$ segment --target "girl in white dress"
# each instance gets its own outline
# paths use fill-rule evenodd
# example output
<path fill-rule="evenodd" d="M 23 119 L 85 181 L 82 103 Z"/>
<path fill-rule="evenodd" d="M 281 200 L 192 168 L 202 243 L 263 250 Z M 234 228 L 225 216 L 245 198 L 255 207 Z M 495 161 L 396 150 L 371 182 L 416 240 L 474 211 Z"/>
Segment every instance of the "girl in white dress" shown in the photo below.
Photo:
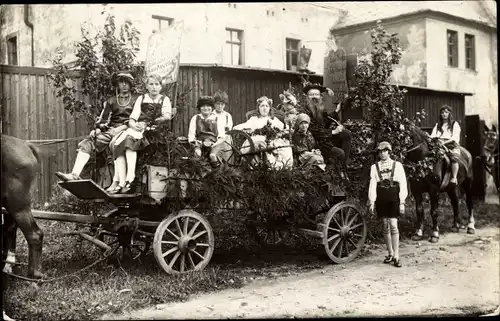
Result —
<path fill-rule="evenodd" d="M 251 134 L 256 130 L 264 127 L 269 124 L 276 129 L 283 131 L 285 130 L 285 125 L 276 117 L 272 114 L 271 109 L 273 100 L 265 96 L 261 96 L 257 101 L 257 110 L 260 114 L 257 116 L 252 116 L 244 123 L 234 126 L 234 129 L 243 130 Z M 293 166 L 293 153 L 291 147 L 282 147 L 276 149 L 271 152 L 266 153 L 267 159 L 273 169 L 280 169 L 285 168 L 290 170 Z M 256 148 L 259 149 L 270 147 L 290 146 L 290 142 L 286 139 L 279 137 L 273 139 L 267 144 L 265 135 L 252 135 L 252 139 Z M 243 153 L 249 152 L 249 142 L 246 141 L 243 145 L 241 151 Z"/>
<path fill-rule="evenodd" d="M 439 140 L 443 145 L 447 147 L 450 152 L 449 155 L 451 163 L 452 178 L 450 180 L 450 184 L 457 184 L 457 176 L 459 165 L 457 161 L 457 157 L 461 154 L 459 146 L 460 146 L 459 142 L 460 140 L 461 128 L 457 121 L 454 121 L 451 112 L 451 107 L 445 104 L 440 110 L 440 115 L 439 122 L 435 125 L 431 134 L 431 138 L 439 138 Z"/>

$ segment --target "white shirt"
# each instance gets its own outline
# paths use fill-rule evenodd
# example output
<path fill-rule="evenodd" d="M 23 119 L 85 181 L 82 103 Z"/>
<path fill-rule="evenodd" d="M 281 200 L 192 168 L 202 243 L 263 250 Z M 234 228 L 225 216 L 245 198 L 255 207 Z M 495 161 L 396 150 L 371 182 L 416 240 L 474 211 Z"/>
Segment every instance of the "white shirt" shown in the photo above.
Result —
<path fill-rule="evenodd" d="M 164 96 L 164 100 L 163 100 L 161 112 L 161 116 L 170 119 L 170 118 L 172 114 L 172 109 L 170 99 L 166 96 Z M 130 116 L 130 119 L 133 119 L 137 121 L 140 116 L 141 112 L 141 105 L 143 101 L 143 97 L 142 95 L 137 98 Z M 159 103 L 160 100 L 163 95 L 158 95 L 154 101 L 152 98 L 148 95 L 150 94 L 145 94 L 144 97 L 144 102 L 147 103 Z"/>
<path fill-rule="evenodd" d="M 400 162 L 392 160 L 390 158 L 386 161 L 379 161 L 379 167 L 381 171 L 388 169 L 391 170 L 394 162 L 396 163 L 394 171 L 394 175 L 393 180 L 399 182 L 399 197 L 400 203 L 405 203 L 406 198 L 408 195 L 407 181 L 403 166 Z M 381 180 L 378 174 L 375 164 L 372 164 L 370 172 L 370 178 L 368 198 L 369 198 L 370 204 L 374 204 L 376 200 L 377 196 L 376 187 L 378 182 Z M 386 173 L 381 173 L 383 179 L 390 179 L 390 172 Z"/>
<path fill-rule="evenodd" d="M 453 133 L 452 135 L 452 130 L 449 128 L 448 123 L 444 123 L 443 126 L 443 132 L 439 131 L 438 130 L 438 124 L 435 125 L 432 131 L 431 136 L 433 138 L 450 139 L 454 141 L 458 144 L 459 144 L 460 137 L 461 131 L 460 125 L 455 120 L 453 127 Z"/>
<path fill-rule="evenodd" d="M 214 114 L 217 118 L 217 126 L 219 138 L 221 138 L 225 137 L 225 132 L 226 126 L 230 131 L 233 127 L 233 120 L 231 114 L 225 111 L 218 113 L 214 110 Z"/>
<path fill-rule="evenodd" d="M 234 126 L 234 129 L 242 130 L 243 129 L 249 129 L 254 130 L 262 128 L 267 125 L 268 120 L 274 128 L 275 127 L 281 130 L 283 130 L 285 126 L 277 117 L 272 118 L 268 116 L 261 117 L 257 116 L 252 116 L 249 120 L 244 123 Z"/>

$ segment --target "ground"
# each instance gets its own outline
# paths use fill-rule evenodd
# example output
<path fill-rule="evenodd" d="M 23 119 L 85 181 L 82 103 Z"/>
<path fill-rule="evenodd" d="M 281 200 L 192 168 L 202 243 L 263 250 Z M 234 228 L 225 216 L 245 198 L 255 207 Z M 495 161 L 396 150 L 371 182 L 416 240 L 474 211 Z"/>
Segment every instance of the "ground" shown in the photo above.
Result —
<path fill-rule="evenodd" d="M 442 236 L 438 244 L 431 244 L 425 240 L 420 242 L 405 241 L 401 246 L 402 269 L 381 263 L 385 254 L 384 246 L 375 244 L 371 246 L 369 254 L 346 265 L 332 265 L 308 272 L 272 280 L 267 279 L 255 281 L 248 285 L 238 289 L 230 289 L 219 292 L 192 296 L 185 302 L 173 302 L 122 314 L 105 314 L 101 320 L 153 319 L 244 318 L 326 317 L 331 316 L 458 315 L 480 315 L 494 311 L 500 305 L 499 280 L 499 247 L 500 229 L 496 227 L 486 227 L 477 230 L 475 235 L 449 233 Z"/>

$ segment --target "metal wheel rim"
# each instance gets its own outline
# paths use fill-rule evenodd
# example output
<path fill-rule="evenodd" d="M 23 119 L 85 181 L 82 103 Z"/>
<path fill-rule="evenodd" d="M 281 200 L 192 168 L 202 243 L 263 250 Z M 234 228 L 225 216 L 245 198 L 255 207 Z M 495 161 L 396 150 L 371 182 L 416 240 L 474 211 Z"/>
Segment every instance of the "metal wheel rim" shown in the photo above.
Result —
<path fill-rule="evenodd" d="M 339 264 L 351 262 L 360 252 L 366 240 L 367 234 L 367 227 L 363 212 L 359 206 L 355 204 L 347 202 L 341 202 L 330 209 L 324 219 L 323 232 L 323 243 L 328 257 L 334 262 Z"/>
<path fill-rule="evenodd" d="M 170 274 L 176 274 L 202 270 L 207 266 L 213 254 L 214 248 L 214 237 L 212 228 L 206 219 L 200 214 L 191 210 L 181 210 L 179 213 L 170 215 L 160 223 L 156 230 L 153 243 L 153 247 L 155 258 L 164 271 Z"/>

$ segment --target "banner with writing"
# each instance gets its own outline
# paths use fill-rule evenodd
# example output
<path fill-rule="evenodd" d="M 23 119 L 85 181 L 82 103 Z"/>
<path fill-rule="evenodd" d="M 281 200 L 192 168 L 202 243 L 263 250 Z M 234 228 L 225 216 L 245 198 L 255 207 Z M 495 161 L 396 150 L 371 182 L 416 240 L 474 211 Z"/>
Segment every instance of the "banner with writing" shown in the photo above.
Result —
<path fill-rule="evenodd" d="M 149 37 L 146 57 L 145 68 L 146 74 L 157 74 L 161 76 L 163 85 L 176 82 L 178 74 L 180 59 L 180 48 L 183 29 L 183 20 L 172 25 L 165 29 L 155 33 Z"/>
<path fill-rule="evenodd" d="M 324 59 L 324 71 L 323 76 L 324 86 L 332 89 L 335 93 L 334 98 L 334 102 L 342 102 L 344 99 L 344 95 L 348 93 L 347 78 L 347 65 L 346 54 L 344 50 L 338 47 L 336 51 L 330 50 Z"/>

